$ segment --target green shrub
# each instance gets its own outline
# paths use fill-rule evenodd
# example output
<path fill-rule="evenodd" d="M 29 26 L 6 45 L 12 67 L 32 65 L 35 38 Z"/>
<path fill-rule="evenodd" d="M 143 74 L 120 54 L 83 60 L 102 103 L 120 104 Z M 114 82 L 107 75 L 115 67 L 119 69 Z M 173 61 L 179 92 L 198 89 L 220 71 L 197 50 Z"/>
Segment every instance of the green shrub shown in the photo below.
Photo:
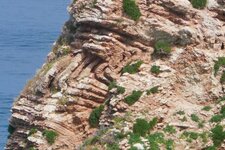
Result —
<path fill-rule="evenodd" d="M 208 0 L 191 0 L 191 3 L 194 8 L 198 9 L 202 9 L 206 7 L 207 1 Z"/>
<path fill-rule="evenodd" d="M 136 91 L 136 90 L 132 92 L 132 94 L 126 97 L 125 96 L 125 101 L 128 105 L 132 105 L 137 101 L 138 101 L 141 96 L 143 92 L 141 91 Z"/>
<path fill-rule="evenodd" d="M 146 91 L 147 93 L 147 95 L 158 93 L 159 89 L 158 91 L 158 86 L 156 86 Z"/>
<path fill-rule="evenodd" d="M 46 139 L 49 144 L 53 144 L 55 141 L 58 135 L 55 131 L 49 130 L 44 130 L 43 135 Z"/>
<path fill-rule="evenodd" d="M 224 97 L 220 97 L 217 101 L 217 103 L 219 103 L 225 101 L 225 95 Z"/>
<path fill-rule="evenodd" d="M 113 81 L 109 83 L 108 89 L 110 90 L 114 88 L 118 89 L 117 90 L 117 94 L 121 94 L 125 93 L 125 88 L 121 86 L 118 86 L 116 82 L 114 81 Z"/>
<path fill-rule="evenodd" d="M 98 127 L 99 123 L 99 120 L 101 116 L 102 111 L 104 110 L 104 106 L 102 105 L 100 105 L 100 106 L 94 109 L 91 113 L 89 117 L 89 123 L 91 127 Z"/>
<path fill-rule="evenodd" d="M 221 122 L 224 118 L 224 116 L 220 114 L 219 114 L 212 116 L 210 120 L 210 122 L 217 122 L 215 123 Z"/>
<path fill-rule="evenodd" d="M 174 141 L 172 139 L 168 139 L 170 140 L 165 141 L 166 149 L 167 150 L 174 150 Z"/>
<path fill-rule="evenodd" d="M 216 147 L 214 146 L 209 146 L 205 148 L 203 149 L 205 150 L 216 150 Z"/>
<path fill-rule="evenodd" d="M 216 76 L 220 68 L 220 67 L 225 66 L 225 57 L 219 57 L 217 61 L 215 62 L 214 67 L 214 75 Z"/>
<path fill-rule="evenodd" d="M 150 71 L 155 74 L 159 74 L 161 72 L 160 67 L 161 66 L 154 65 L 152 66 Z"/>
<path fill-rule="evenodd" d="M 136 143 L 142 143 L 141 138 L 140 140 L 140 135 L 138 134 L 130 133 L 129 136 L 130 134 L 129 138 L 129 142 L 128 142 L 130 145 Z"/>
<path fill-rule="evenodd" d="M 133 64 L 129 64 L 125 66 L 122 70 L 122 73 L 127 73 L 125 72 L 132 74 L 134 74 L 138 72 L 139 71 L 139 67 L 143 64 L 143 61 L 140 60 L 138 61 L 137 62 Z"/>
<path fill-rule="evenodd" d="M 210 106 L 206 106 L 201 109 L 205 111 L 209 111 L 213 108 Z"/>
<path fill-rule="evenodd" d="M 130 16 L 130 18 L 136 21 L 140 18 L 141 14 L 139 7 L 137 6 L 135 0 L 123 0 L 123 9 L 125 13 L 129 16 Z"/>
<path fill-rule="evenodd" d="M 110 82 L 108 86 L 108 90 L 110 90 L 117 87 L 117 83 L 115 81 L 111 81 L 113 82 Z"/>
<path fill-rule="evenodd" d="M 199 122 L 200 119 L 199 118 L 196 114 L 191 114 L 191 120 L 195 122 Z"/>
<path fill-rule="evenodd" d="M 36 150 L 36 148 L 32 147 L 30 147 L 29 150 Z"/>
<path fill-rule="evenodd" d="M 133 126 L 133 133 L 141 136 L 145 136 L 149 130 L 149 123 L 144 119 L 136 119 L 136 122 Z"/>
<path fill-rule="evenodd" d="M 216 125 L 212 130 L 211 128 L 212 135 L 212 139 L 214 146 L 218 147 L 222 144 L 225 139 L 225 131 L 223 131 L 223 127 L 220 125 Z"/>
<path fill-rule="evenodd" d="M 165 54 L 163 55 L 167 54 L 166 55 L 170 53 L 171 51 L 171 44 L 169 42 L 162 40 L 160 40 L 156 42 L 154 46 L 155 50 L 155 53 L 158 54 Z"/>
<path fill-rule="evenodd" d="M 125 92 L 125 88 L 121 86 L 117 86 L 117 93 L 120 94 L 126 93 Z"/>
<path fill-rule="evenodd" d="M 149 129 L 151 130 L 156 126 L 158 122 L 158 118 L 156 117 L 154 117 L 149 123 Z"/>
<path fill-rule="evenodd" d="M 185 113 L 186 112 L 180 110 L 175 113 L 179 115 L 184 115 Z"/>
<path fill-rule="evenodd" d="M 223 121 L 221 120 L 225 119 L 225 106 L 222 106 L 220 112 L 220 114 L 217 114 L 213 116 L 212 117 L 210 120 L 210 122 L 218 122 L 216 123 Z"/>
<path fill-rule="evenodd" d="M 225 115 L 225 106 L 222 106 L 220 112 L 224 117 Z"/>
<path fill-rule="evenodd" d="M 160 144 L 166 143 L 165 142 L 165 141 L 163 133 L 157 132 L 153 134 L 151 134 L 148 136 L 148 140 L 150 144 L 151 150 L 160 150 L 159 145 Z"/>
<path fill-rule="evenodd" d="M 197 139 L 200 135 L 198 133 L 194 132 L 185 131 L 182 133 L 182 137 L 183 135 L 185 137 L 187 141 L 192 142 L 192 140 L 197 140 Z"/>
<path fill-rule="evenodd" d="M 31 136 L 29 135 L 35 134 L 38 130 L 35 128 L 31 128 L 28 135 Z"/>
<path fill-rule="evenodd" d="M 167 125 L 163 130 L 163 131 L 168 133 L 171 134 L 176 133 L 176 128 L 175 130 L 174 126 Z"/>
<path fill-rule="evenodd" d="M 119 145 L 117 143 L 113 143 L 111 144 L 107 144 L 107 150 L 120 150 Z"/>
<path fill-rule="evenodd" d="M 223 84 L 225 83 L 225 71 L 224 71 L 220 79 L 220 83 Z"/>

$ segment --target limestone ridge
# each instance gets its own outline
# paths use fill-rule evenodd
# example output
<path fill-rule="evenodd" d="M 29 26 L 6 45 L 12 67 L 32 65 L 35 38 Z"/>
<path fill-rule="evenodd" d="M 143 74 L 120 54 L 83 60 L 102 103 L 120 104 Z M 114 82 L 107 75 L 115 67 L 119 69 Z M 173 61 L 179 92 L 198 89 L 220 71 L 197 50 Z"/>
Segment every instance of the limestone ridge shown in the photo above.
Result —
<path fill-rule="evenodd" d="M 113 145 L 123 149 L 135 148 L 140 149 L 146 149 L 153 148 L 151 137 L 155 131 L 163 131 L 166 125 L 173 126 L 177 132 L 173 135 L 167 134 L 163 136 L 174 141 L 173 148 L 178 149 L 199 149 L 209 146 L 219 147 L 214 142 L 213 138 L 208 137 L 207 143 L 201 140 L 202 131 L 209 133 L 216 123 L 208 121 L 215 114 L 224 114 L 222 110 L 224 103 L 214 102 L 224 96 L 223 74 L 225 63 L 219 62 L 218 58 L 225 57 L 225 0 L 208 0 L 207 6 L 202 9 L 197 9 L 192 6 L 191 1 L 185 0 L 135 0 L 140 12 L 140 17 L 136 14 L 137 19 L 133 20 L 129 14 L 125 13 L 123 4 L 127 0 L 76 0 L 67 8 L 71 16 L 64 26 L 62 33 L 49 54 L 46 62 L 33 79 L 29 82 L 13 105 L 9 128 L 11 133 L 6 148 L 7 150 L 26 149 L 58 149 L 62 150 L 83 149 L 106 149 Z M 158 117 L 156 128 L 151 128 L 151 134 L 138 136 L 140 140 L 133 143 L 131 139 L 136 130 L 132 133 L 133 124 L 140 118 L 144 118 L 148 121 Z M 100 113 L 99 128 L 94 128 L 89 125 L 89 117 L 93 109 L 104 103 L 104 110 Z M 155 54 L 157 48 L 155 44 L 159 41 L 165 41 L 173 48 L 167 53 Z M 136 73 L 129 73 L 128 63 L 132 68 L 137 61 L 141 62 Z M 198 143 L 188 141 L 189 133 L 193 131 L 197 132 L 198 137 L 194 140 Z M 88 144 L 87 139 L 98 136 L 97 140 Z M 166 142 L 156 143 L 162 148 L 168 146 Z M 216 76 L 214 71 L 216 62 L 218 62 L 219 68 Z M 116 138 L 116 133 L 123 133 L 121 140 Z M 217 125 L 225 126 L 224 118 Z M 159 50 L 164 50 L 166 44 L 161 44 Z M 210 107 L 210 112 L 203 111 L 206 106 Z M 204 122 L 204 126 L 200 129 L 198 124 Z M 108 87 L 115 81 L 114 87 Z M 114 142 L 110 143 L 107 139 Z"/>

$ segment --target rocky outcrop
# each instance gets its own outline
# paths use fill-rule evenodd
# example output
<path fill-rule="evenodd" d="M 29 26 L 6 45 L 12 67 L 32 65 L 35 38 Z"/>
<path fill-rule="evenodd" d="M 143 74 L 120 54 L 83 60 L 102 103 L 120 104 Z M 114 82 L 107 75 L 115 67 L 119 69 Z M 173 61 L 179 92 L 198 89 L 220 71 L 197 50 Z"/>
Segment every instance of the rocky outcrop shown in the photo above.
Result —
<path fill-rule="evenodd" d="M 82 144 L 86 139 L 94 134 L 99 129 L 91 128 L 88 122 L 89 116 L 93 109 L 104 103 L 108 100 L 109 102 L 105 108 L 100 120 L 100 129 L 107 127 L 114 127 L 115 123 L 112 118 L 122 116 L 128 112 L 132 112 L 131 119 L 125 130 L 130 130 L 132 127 L 130 123 L 136 118 L 143 117 L 150 119 L 154 116 L 161 118 L 161 128 L 166 123 L 181 128 L 199 130 L 209 130 L 212 125 L 208 123 L 203 129 L 199 129 L 190 119 L 185 123 L 172 114 L 181 110 L 186 112 L 188 116 L 194 113 L 200 113 L 201 117 L 205 119 L 211 117 L 200 109 L 207 105 L 213 105 L 215 100 L 224 95 L 224 87 L 219 80 L 224 68 L 219 69 L 218 76 L 214 76 L 213 66 L 218 58 L 224 56 L 225 34 L 225 5 L 223 0 L 208 0 L 206 8 L 201 10 L 193 8 L 189 0 L 136 0 L 142 16 L 136 21 L 132 20 L 123 10 L 123 0 L 76 0 L 67 8 L 71 16 L 69 21 L 65 23 L 62 34 L 54 45 L 52 50 L 49 54 L 46 62 L 34 78 L 27 85 L 12 107 L 12 116 L 9 123 L 15 130 L 11 135 L 5 149 L 28 149 L 33 147 L 41 150 L 48 149 L 82 149 Z M 135 90 L 145 91 L 155 86 L 159 87 L 159 93 L 148 96 L 144 91 L 140 100 L 131 107 L 123 102 L 124 98 Z M 169 56 L 158 57 L 154 55 L 154 45 L 158 40 L 163 40 L 172 44 L 172 51 Z M 144 61 L 137 74 L 121 73 L 122 69 L 128 64 L 138 60 Z M 179 144 L 179 137 L 175 136 L 171 138 L 177 141 L 175 149 L 201 149 L 202 144 L 187 144 L 183 141 Z M 116 81 L 118 85 L 122 86 L 126 89 L 125 93 L 117 95 L 109 91 L 108 86 L 112 81 Z M 49 145 L 43 133 L 44 129 L 54 130 L 58 136 L 53 144 Z M 157 75 L 150 73 L 152 65 L 160 66 L 161 73 Z M 120 149 L 129 149 L 129 144 L 124 140 L 120 142 Z M 37 130 L 33 135 L 29 134 L 32 128 Z M 221 107 L 216 105 L 213 111 L 217 112 L 216 107 Z M 139 149 L 141 144 L 136 144 Z M 204 145 L 209 146 L 210 142 Z"/>

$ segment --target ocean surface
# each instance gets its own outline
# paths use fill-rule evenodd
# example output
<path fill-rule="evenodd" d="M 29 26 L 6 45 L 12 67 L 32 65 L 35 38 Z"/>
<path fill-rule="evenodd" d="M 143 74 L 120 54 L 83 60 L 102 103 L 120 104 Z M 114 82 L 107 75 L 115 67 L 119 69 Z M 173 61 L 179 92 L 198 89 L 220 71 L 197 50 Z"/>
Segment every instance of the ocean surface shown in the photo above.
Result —
<path fill-rule="evenodd" d="M 41 67 L 45 60 L 48 53 L 51 49 L 52 45 L 59 35 L 61 31 L 62 27 L 64 23 L 69 17 L 66 9 L 70 2 L 70 0 L 0 0 L 0 150 L 3 150 L 6 143 L 8 134 L 7 130 L 8 126 L 8 122 L 10 115 L 10 109 L 14 100 L 18 95 L 25 85 L 27 81 L 33 77 L 37 69 Z"/>

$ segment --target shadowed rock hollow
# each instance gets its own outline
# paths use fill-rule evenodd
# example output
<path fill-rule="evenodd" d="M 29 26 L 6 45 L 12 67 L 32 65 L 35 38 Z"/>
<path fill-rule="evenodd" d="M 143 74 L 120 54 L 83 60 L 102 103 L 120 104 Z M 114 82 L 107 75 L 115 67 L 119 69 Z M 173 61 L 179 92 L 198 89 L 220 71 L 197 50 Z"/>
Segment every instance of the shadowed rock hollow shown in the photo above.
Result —
<path fill-rule="evenodd" d="M 225 0 L 208 0 L 206 6 L 200 9 L 194 8 L 189 0 L 136 0 L 135 9 L 140 15 L 136 14 L 135 18 L 125 10 L 125 3 L 133 0 L 76 0 L 67 8 L 71 16 L 64 26 L 62 33 L 49 54 L 46 62 L 33 79 L 29 81 L 13 105 L 9 128 L 11 132 L 6 148 L 10 150 L 23 149 L 58 149 L 62 150 L 83 149 L 135 149 L 141 150 L 158 148 L 163 149 L 196 149 L 213 148 L 224 149 L 225 132 L 223 128 L 225 124 L 224 90 L 225 74 Z M 138 134 L 143 128 L 136 130 L 134 126 L 140 118 L 150 121 L 156 117 L 157 123 L 151 128 L 147 128 L 148 132 L 143 135 Z M 103 104 L 104 109 L 97 118 L 97 128 L 90 126 L 91 119 L 89 117 L 93 110 Z M 46 131 L 52 131 L 56 135 L 50 134 Z M 216 121 L 211 118 L 218 116 Z M 166 47 L 170 50 L 165 51 Z"/>

